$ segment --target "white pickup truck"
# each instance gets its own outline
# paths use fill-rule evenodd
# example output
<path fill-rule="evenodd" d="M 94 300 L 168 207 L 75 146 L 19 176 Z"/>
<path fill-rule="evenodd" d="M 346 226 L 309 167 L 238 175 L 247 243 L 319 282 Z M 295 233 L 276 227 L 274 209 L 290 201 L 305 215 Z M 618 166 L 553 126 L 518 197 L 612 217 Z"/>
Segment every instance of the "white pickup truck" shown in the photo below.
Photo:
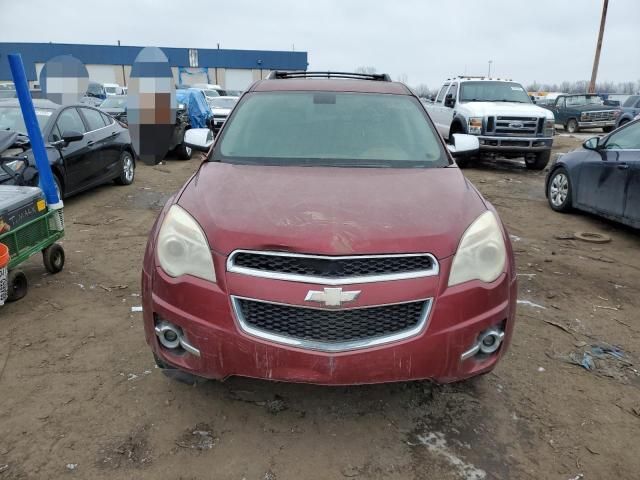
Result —
<path fill-rule="evenodd" d="M 427 110 L 441 135 L 447 140 L 455 133 L 466 133 L 478 136 L 481 153 L 499 154 L 506 157 L 524 157 L 527 168 L 535 170 L 544 169 L 550 158 L 554 132 L 554 117 L 552 111 L 534 105 L 524 88 L 518 83 L 508 80 L 481 77 L 460 76 L 447 80 L 440 89 L 438 95 L 425 104 Z"/>

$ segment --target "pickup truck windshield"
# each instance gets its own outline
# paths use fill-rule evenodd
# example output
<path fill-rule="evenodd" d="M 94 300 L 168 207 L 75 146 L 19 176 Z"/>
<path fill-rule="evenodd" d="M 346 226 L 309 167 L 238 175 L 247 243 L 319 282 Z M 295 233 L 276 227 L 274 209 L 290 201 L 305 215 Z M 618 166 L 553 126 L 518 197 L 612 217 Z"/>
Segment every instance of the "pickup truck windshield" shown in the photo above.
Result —
<path fill-rule="evenodd" d="M 249 94 L 243 98 L 223 131 L 222 138 L 217 142 L 213 157 L 225 162 L 276 165 L 340 166 L 349 167 L 443 167 L 449 165 L 449 160 L 420 103 L 411 96 L 366 93 L 304 92 L 265 92 Z"/>
<path fill-rule="evenodd" d="M 531 103 L 529 96 L 521 85 L 512 82 L 490 81 L 471 81 L 461 83 L 459 102 L 502 102 Z"/>
<path fill-rule="evenodd" d="M 603 101 L 602 98 L 596 95 L 577 95 L 573 96 L 566 96 L 566 105 L 569 106 L 598 105 L 603 105 Z"/>

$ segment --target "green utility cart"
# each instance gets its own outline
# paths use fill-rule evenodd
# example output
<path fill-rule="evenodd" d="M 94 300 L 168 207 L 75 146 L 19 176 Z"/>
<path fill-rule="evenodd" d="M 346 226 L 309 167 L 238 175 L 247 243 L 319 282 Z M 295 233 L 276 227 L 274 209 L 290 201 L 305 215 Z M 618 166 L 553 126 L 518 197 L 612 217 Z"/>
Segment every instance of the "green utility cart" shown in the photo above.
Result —
<path fill-rule="evenodd" d="M 18 267 L 33 255 L 42 252 L 44 266 L 48 272 L 54 274 L 60 272 L 64 266 L 65 256 L 63 247 L 58 242 L 64 235 L 63 210 L 52 210 L 47 207 L 41 189 L 34 187 L 0 185 L 0 243 L 8 247 L 10 258 L 8 265 L 7 286 L 7 301 L 13 301 L 18 300 L 26 295 L 28 287 L 27 279 L 25 275 Z"/>

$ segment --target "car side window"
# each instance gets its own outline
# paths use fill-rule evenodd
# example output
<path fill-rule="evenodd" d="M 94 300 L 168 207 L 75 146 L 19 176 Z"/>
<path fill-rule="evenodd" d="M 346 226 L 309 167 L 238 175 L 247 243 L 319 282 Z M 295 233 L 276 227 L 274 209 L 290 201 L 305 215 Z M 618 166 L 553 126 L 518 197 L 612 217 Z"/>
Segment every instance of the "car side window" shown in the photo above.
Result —
<path fill-rule="evenodd" d="M 438 94 L 436 98 L 436 103 L 442 103 L 445 93 L 449 87 L 449 86 L 448 82 L 447 84 L 443 85 Z"/>
<path fill-rule="evenodd" d="M 559 108 L 564 108 L 565 106 L 565 97 L 561 98 L 557 101 L 557 105 L 555 105 Z"/>
<path fill-rule="evenodd" d="M 640 108 L 640 99 L 636 102 L 635 107 L 636 108 Z"/>
<path fill-rule="evenodd" d="M 453 83 L 450 88 L 448 92 L 448 94 L 451 94 L 454 101 L 457 99 L 457 87 L 458 87 L 457 83 Z"/>
<path fill-rule="evenodd" d="M 85 133 L 86 129 L 84 124 L 78 112 L 75 108 L 67 108 L 61 112 L 57 120 L 56 125 L 59 131 L 59 134 L 62 135 L 66 132 L 73 131 L 81 133 Z"/>
<path fill-rule="evenodd" d="M 49 142 L 54 142 L 62 140 L 62 135 L 59 129 L 57 124 L 56 123 L 53 127 L 49 136 Z"/>
<path fill-rule="evenodd" d="M 103 113 L 101 113 L 102 116 L 104 121 L 107 126 L 111 125 L 114 121 L 113 118 Z"/>
<path fill-rule="evenodd" d="M 88 108 L 82 108 L 81 110 L 84 117 L 88 124 L 89 131 L 97 130 L 106 126 L 105 122 L 100 111 Z"/>
<path fill-rule="evenodd" d="M 640 148 L 640 122 L 635 122 L 635 123 L 619 130 L 611 135 L 607 140 L 605 144 L 605 149 L 610 150 L 631 149 L 635 150 Z"/>

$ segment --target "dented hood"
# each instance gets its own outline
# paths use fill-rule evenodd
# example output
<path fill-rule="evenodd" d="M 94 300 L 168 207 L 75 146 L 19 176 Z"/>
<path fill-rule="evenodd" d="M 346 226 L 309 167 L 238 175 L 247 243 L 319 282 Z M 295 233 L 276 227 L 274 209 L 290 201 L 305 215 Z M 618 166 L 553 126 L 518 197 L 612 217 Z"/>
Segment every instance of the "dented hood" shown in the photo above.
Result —
<path fill-rule="evenodd" d="M 485 203 L 456 167 L 424 169 L 309 167 L 235 165 L 215 162 L 206 162 L 191 180 L 178 201 L 201 225 L 213 250 L 226 255 L 236 249 L 261 249 L 332 255 L 427 252 L 441 258 L 454 254 L 464 230 L 486 209 Z"/>

